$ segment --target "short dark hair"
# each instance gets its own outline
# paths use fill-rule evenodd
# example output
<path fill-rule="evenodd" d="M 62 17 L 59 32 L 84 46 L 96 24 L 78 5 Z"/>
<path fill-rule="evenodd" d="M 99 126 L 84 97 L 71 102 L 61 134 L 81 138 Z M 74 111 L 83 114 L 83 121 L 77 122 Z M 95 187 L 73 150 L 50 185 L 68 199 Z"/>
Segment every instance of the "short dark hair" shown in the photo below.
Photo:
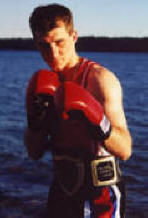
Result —
<path fill-rule="evenodd" d="M 33 34 L 33 36 L 35 36 L 35 32 L 39 32 L 44 35 L 49 31 L 53 29 L 53 28 L 57 26 L 57 21 L 63 21 L 65 25 L 65 27 L 68 33 L 71 34 L 73 30 L 73 16 L 71 10 L 66 7 L 62 5 L 56 4 L 50 4 L 46 6 L 40 6 L 34 9 L 34 10 L 29 18 L 29 24 Z"/>

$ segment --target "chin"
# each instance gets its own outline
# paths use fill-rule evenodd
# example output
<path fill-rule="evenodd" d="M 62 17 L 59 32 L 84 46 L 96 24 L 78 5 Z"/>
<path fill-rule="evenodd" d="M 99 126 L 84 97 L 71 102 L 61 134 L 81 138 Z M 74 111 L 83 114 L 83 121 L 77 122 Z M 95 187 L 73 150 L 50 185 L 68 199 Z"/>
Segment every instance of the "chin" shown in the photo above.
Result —
<path fill-rule="evenodd" d="M 52 71 L 56 72 L 60 72 L 63 71 L 64 67 L 65 66 L 60 65 L 60 66 L 48 64 Z"/>
<path fill-rule="evenodd" d="M 57 72 L 61 72 L 63 69 L 59 67 L 51 67 L 52 71 Z"/>

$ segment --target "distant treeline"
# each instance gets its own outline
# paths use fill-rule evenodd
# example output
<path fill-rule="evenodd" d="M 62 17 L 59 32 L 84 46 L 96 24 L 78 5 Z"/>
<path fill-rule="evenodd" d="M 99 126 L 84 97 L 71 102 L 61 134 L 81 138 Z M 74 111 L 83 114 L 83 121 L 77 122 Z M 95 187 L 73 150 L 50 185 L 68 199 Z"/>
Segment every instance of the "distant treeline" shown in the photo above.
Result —
<path fill-rule="evenodd" d="M 99 37 L 88 36 L 84 37 L 79 37 L 78 41 L 76 45 L 77 51 L 85 51 L 104 52 L 148 52 L 148 37 L 139 38 L 129 37 Z M 36 46 L 31 38 L 16 38 L 8 39 L 6 38 L 2 39 L 1 37 L 0 42 L 0 50 L 36 50 Z"/>

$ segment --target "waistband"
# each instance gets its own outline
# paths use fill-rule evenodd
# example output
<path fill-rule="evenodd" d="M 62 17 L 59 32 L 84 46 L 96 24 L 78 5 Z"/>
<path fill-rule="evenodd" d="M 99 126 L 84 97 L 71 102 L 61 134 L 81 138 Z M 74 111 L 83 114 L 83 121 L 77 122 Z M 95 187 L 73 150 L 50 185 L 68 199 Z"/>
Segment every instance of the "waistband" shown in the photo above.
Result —
<path fill-rule="evenodd" d="M 104 157 L 100 157 L 95 159 L 90 159 L 84 160 L 80 158 L 76 157 L 71 157 L 68 155 L 55 155 L 54 157 L 55 169 L 55 174 L 58 182 L 61 187 L 66 194 L 71 195 L 72 195 L 85 187 L 87 191 L 87 187 L 91 187 L 91 189 L 93 189 L 105 186 L 109 186 L 115 184 L 119 182 L 121 177 L 119 168 L 118 163 L 115 157 L 113 156 Z"/>

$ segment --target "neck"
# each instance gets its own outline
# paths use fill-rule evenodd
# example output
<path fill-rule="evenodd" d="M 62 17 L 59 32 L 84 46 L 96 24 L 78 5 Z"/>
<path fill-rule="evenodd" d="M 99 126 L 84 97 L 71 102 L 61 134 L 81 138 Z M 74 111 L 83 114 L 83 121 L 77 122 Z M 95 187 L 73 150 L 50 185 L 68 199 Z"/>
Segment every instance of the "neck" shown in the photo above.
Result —
<path fill-rule="evenodd" d="M 66 80 L 72 80 L 75 74 L 75 73 L 79 67 L 81 60 L 81 59 L 76 53 L 75 55 L 70 62 L 64 69 L 62 72 L 62 73 L 64 76 Z"/>

